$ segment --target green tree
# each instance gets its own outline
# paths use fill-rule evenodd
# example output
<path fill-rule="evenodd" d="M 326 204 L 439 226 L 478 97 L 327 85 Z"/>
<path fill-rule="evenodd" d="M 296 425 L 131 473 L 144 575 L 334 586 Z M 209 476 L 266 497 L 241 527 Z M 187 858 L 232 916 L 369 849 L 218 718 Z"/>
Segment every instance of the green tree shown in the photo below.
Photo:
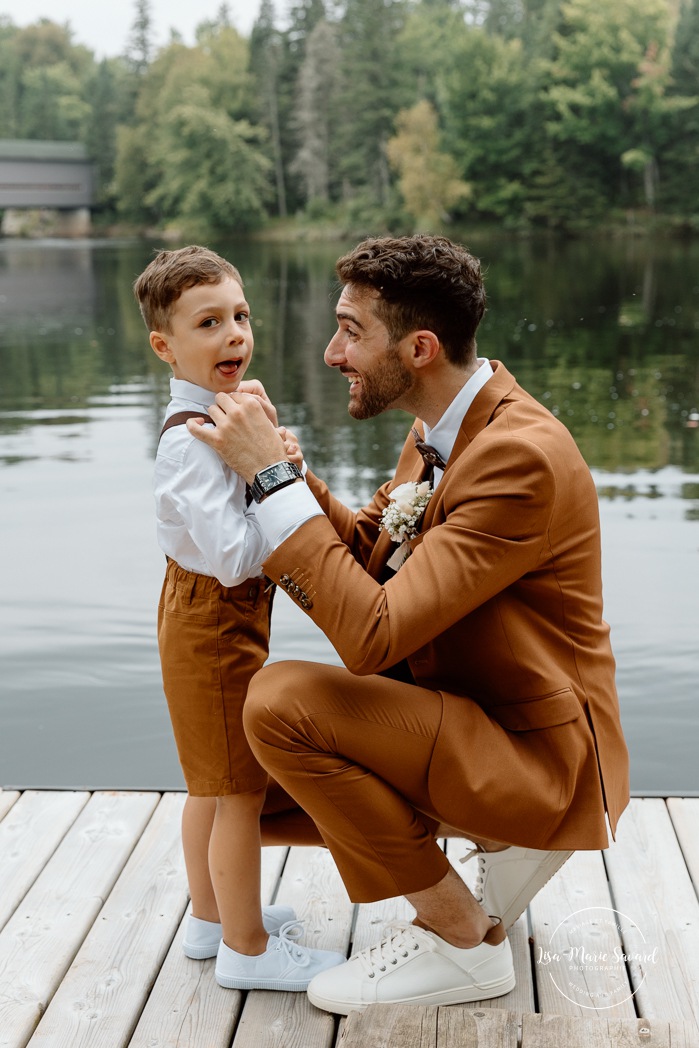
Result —
<path fill-rule="evenodd" d="M 452 52 L 445 77 L 447 100 L 442 109 L 445 149 L 456 159 L 461 177 L 471 186 L 470 213 L 504 220 L 514 225 L 522 218 L 528 183 L 533 176 L 541 135 L 541 118 L 537 69 L 526 59 L 521 41 L 488 34 L 479 28 L 467 27 Z"/>
<path fill-rule="evenodd" d="M 346 0 L 344 13 L 340 24 L 339 43 L 342 60 L 341 68 L 340 105 L 344 118 L 338 130 L 338 174 L 343 186 L 343 194 L 346 199 L 358 198 L 360 205 L 364 204 L 366 218 L 376 218 L 376 209 L 385 215 L 391 205 L 391 179 L 386 153 L 386 145 L 393 132 L 394 119 L 399 110 L 414 100 L 412 94 L 406 99 L 401 67 L 401 53 L 397 42 L 408 9 L 404 0 Z"/>
<path fill-rule="evenodd" d="M 145 75 L 153 56 L 151 0 L 135 0 L 135 17 L 130 32 L 127 44 L 126 55 L 133 72 L 138 77 Z"/>
<path fill-rule="evenodd" d="M 338 111 L 337 104 L 339 51 L 337 43 L 337 27 L 324 20 L 317 23 L 309 36 L 298 78 L 296 102 L 292 124 L 297 136 L 297 152 L 290 166 L 291 173 L 299 176 L 303 185 L 303 198 L 305 203 L 327 204 L 330 199 L 331 154 L 334 126 Z"/>
<path fill-rule="evenodd" d="M 257 88 L 259 120 L 267 130 L 274 173 L 277 213 L 284 218 L 287 213 L 286 175 L 282 146 L 279 104 L 279 72 L 282 50 L 282 37 L 275 25 L 275 12 L 272 0 L 262 0 L 258 17 L 253 27 L 250 42 L 250 66 Z"/>
<path fill-rule="evenodd" d="M 554 139 L 565 146 L 566 164 L 572 181 L 583 165 L 598 187 L 600 209 L 636 203 L 638 190 L 644 186 L 646 203 L 656 193 L 658 136 L 668 111 L 676 105 L 666 99 L 669 79 L 670 8 L 666 0 L 615 0 L 615 4 L 601 5 L 595 0 L 571 0 L 562 7 L 563 25 L 555 37 L 556 53 L 551 69 L 552 81 L 548 94 L 552 109 L 548 130 Z M 644 180 L 625 178 L 624 169 L 641 169 Z"/>
<path fill-rule="evenodd" d="M 685 222 L 699 229 L 699 209 L 694 178 L 688 177 L 688 172 L 695 172 L 699 166 L 699 0 L 683 0 L 673 43 L 669 94 L 672 99 L 683 99 L 683 106 L 668 116 L 666 146 L 658 161 L 660 172 L 660 206 L 669 211 L 682 215 Z"/>
<path fill-rule="evenodd" d="M 5 16 L 0 16 L 0 138 L 19 138 L 19 103 L 21 88 L 21 79 L 22 65 L 15 44 L 18 31 Z"/>
<path fill-rule="evenodd" d="M 166 160 L 156 185 L 149 193 L 147 202 L 162 215 L 193 230 L 204 230 L 218 234 L 228 234 L 251 229 L 262 220 L 267 189 L 268 162 L 257 147 L 259 133 L 246 121 L 232 119 L 226 112 L 213 107 L 210 95 L 201 84 L 190 90 L 187 101 L 177 106 L 165 117 L 161 132 L 159 149 Z"/>
<path fill-rule="evenodd" d="M 130 221 L 179 224 L 230 232 L 236 229 L 249 229 L 264 216 L 270 172 L 261 147 L 261 129 L 252 127 L 248 120 L 250 83 L 247 44 L 231 26 L 219 23 L 200 26 L 197 46 L 190 48 L 174 42 L 160 52 L 142 78 L 133 125 L 119 130 L 115 171 L 115 186 L 121 215 Z"/>
<path fill-rule="evenodd" d="M 120 124 L 127 125 L 131 112 L 131 74 L 124 59 L 104 59 L 93 70 L 88 81 L 88 96 L 90 100 L 90 107 L 85 129 L 84 140 L 96 168 L 96 203 L 111 212 L 115 207 L 114 184 L 117 146 L 117 130 Z"/>
<path fill-rule="evenodd" d="M 411 108 L 400 112 L 396 120 L 397 133 L 387 144 L 387 154 L 391 164 L 399 174 L 399 188 L 407 211 L 414 222 L 416 231 L 434 230 L 447 220 L 451 209 L 461 199 L 470 195 L 470 187 L 458 178 L 458 169 L 454 158 L 440 151 L 440 136 L 436 112 L 428 101 L 422 100 Z"/>

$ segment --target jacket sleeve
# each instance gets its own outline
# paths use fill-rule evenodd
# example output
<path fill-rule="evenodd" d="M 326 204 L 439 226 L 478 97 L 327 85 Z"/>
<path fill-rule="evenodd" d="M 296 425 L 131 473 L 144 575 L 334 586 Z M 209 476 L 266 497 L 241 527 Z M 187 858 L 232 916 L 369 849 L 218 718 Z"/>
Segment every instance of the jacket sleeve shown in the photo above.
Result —
<path fill-rule="evenodd" d="M 306 475 L 306 481 L 342 542 L 351 550 L 354 556 L 362 565 L 366 566 L 379 534 L 379 526 L 382 512 L 388 502 L 388 491 L 392 485 L 388 481 L 378 490 L 369 504 L 361 510 L 354 512 L 332 495 L 324 482 L 318 478 L 309 470 Z"/>
<path fill-rule="evenodd" d="M 462 456 L 445 474 L 427 510 L 426 530 L 413 541 L 412 554 L 394 577 L 382 585 L 368 574 L 332 521 L 334 514 L 309 520 L 265 561 L 265 572 L 278 583 L 285 576 L 308 597 L 305 610 L 332 642 L 347 668 L 360 675 L 380 672 L 413 653 L 535 567 L 545 549 L 555 492 L 554 473 L 544 451 L 524 438 L 502 436 L 484 443 L 476 453 Z M 397 472 L 394 484 L 408 479 Z M 379 509 L 376 499 L 367 519 Z"/>

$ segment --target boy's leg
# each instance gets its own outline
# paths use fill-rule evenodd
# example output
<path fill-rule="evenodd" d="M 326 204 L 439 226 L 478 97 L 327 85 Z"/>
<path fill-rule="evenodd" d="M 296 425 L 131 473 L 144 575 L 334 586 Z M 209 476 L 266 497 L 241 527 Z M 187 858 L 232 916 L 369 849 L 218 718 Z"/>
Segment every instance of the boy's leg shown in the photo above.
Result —
<path fill-rule="evenodd" d="M 264 798 L 264 789 L 251 793 L 235 794 L 217 798 L 208 854 L 209 867 L 225 944 L 238 953 L 252 955 L 264 953 L 269 937 L 263 926 L 260 893 L 260 813 Z"/>
<path fill-rule="evenodd" d="M 216 797 L 194 797 L 188 794 L 184 807 L 182 818 L 182 839 L 185 864 L 192 905 L 192 915 L 200 920 L 210 922 L 219 922 L 218 906 L 209 870 L 209 843 L 216 810 Z"/>

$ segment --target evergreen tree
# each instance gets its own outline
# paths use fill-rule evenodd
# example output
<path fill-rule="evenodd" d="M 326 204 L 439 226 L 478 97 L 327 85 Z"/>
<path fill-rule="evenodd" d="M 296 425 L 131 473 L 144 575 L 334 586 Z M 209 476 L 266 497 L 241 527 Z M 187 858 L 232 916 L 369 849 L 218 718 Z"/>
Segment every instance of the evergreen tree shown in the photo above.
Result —
<path fill-rule="evenodd" d="M 407 10 L 406 0 L 347 0 L 340 27 L 339 44 L 342 57 L 341 71 L 340 102 L 343 119 L 338 131 L 339 162 L 338 169 L 345 199 L 355 199 L 359 205 L 358 220 L 376 220 L 376 210 L 385 215 L 390 208 L 390 173 L 386 153 L 386 144 L 393 133 L 395 117 L 406 101 L 410 104 L 414 98 L 406 98 L 401 73 L 401 54 L 397 43 Z"/>
<path fill-rule="evenodd" d="M 282 45 L 281 35 L 275 26 L 275 13 L 273 0 L 262 0 L 258 16 L 252 31 L 250 41 L 250 69 L 257 87 L 258 115 L 259 122 L 267 129 L 274 174 L 276 195 L 276 211 L 281 218 L 287 216 L 286 176 L 282 149 L 278 92 Z"/>
<path fill-rule="evenodd" d="M 660 171 L 660 208 L 683 216 L 683 222 L 688 226 L 699 229 L 699 208 L 694 179 L 687 177 L 687 172 L 696 171 L 699 166 L 699 0 L 684 0 L 681 6 L 673 44 L 670 82 L 668 93 L 672 101 L 680 100 L 680 106 L 668 117 L 666 146 L 658 160 Z"/>
<path fill-rule="evenodd" d="M 135 0 L 135 17 L 131 28 L 127 46 L 127 57 L 133 71 L 137 77 L 142 76 L 147 70 L 152 58 L 152 27 L 151 4 L 150 0 Z"/>
<path fill-rule="evenodd" d="M 298 79 L 296 101 L 292 123 L 296 134 L 297 152 L 290 167 L 291 173 L 299 176 L 303 187 L 303 199 L 305 203 L 325 205 L 330 199 L 330 170 L 334 120 L 337 114 L 336 101 L 338 81 L 337 74 L 339 55 L 337 44 L 337 27 L 323 20 L 317 23 L 308 38 Z"/>

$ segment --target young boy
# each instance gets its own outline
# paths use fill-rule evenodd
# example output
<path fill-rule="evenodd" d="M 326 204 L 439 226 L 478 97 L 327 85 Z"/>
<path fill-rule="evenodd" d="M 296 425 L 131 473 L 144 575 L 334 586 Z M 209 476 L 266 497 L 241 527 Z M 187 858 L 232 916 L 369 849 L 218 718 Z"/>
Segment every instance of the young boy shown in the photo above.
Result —
<path fill-rule="evenodd" d="M 190 958 L 216 957 L 216 981 L 226 987 L 303 990 L 316 972 L 345 960 L 341 954 L 299 946 L 294 910 L 282 906 L 260 907 L 260 814 L 268 778 L 250 750 L 242 725 L 242 710 L 250 677 L 263 665 L 268 653 L 270 598 L 260 565 L 268 550 L 241 477 L 231 471 L 212 450 L 192 437 L 184 424 L 187 417 L 205 417 L 216 393 L 237 391 L 250 362 L 254 341 L 240 274 L 231 264 L 207 248 L 193 246 L 158 253 L 133 285 L 154 353 L 172 367 L 171 397 L 156 459 L 154 482 L 158 541 L 168 560 L 158 615 L 158 638 L 164 686 L 180 761 L 188 790 L 182 821 L 183 848 L 192 904 L 184 939 L 184 951 Z"/>

